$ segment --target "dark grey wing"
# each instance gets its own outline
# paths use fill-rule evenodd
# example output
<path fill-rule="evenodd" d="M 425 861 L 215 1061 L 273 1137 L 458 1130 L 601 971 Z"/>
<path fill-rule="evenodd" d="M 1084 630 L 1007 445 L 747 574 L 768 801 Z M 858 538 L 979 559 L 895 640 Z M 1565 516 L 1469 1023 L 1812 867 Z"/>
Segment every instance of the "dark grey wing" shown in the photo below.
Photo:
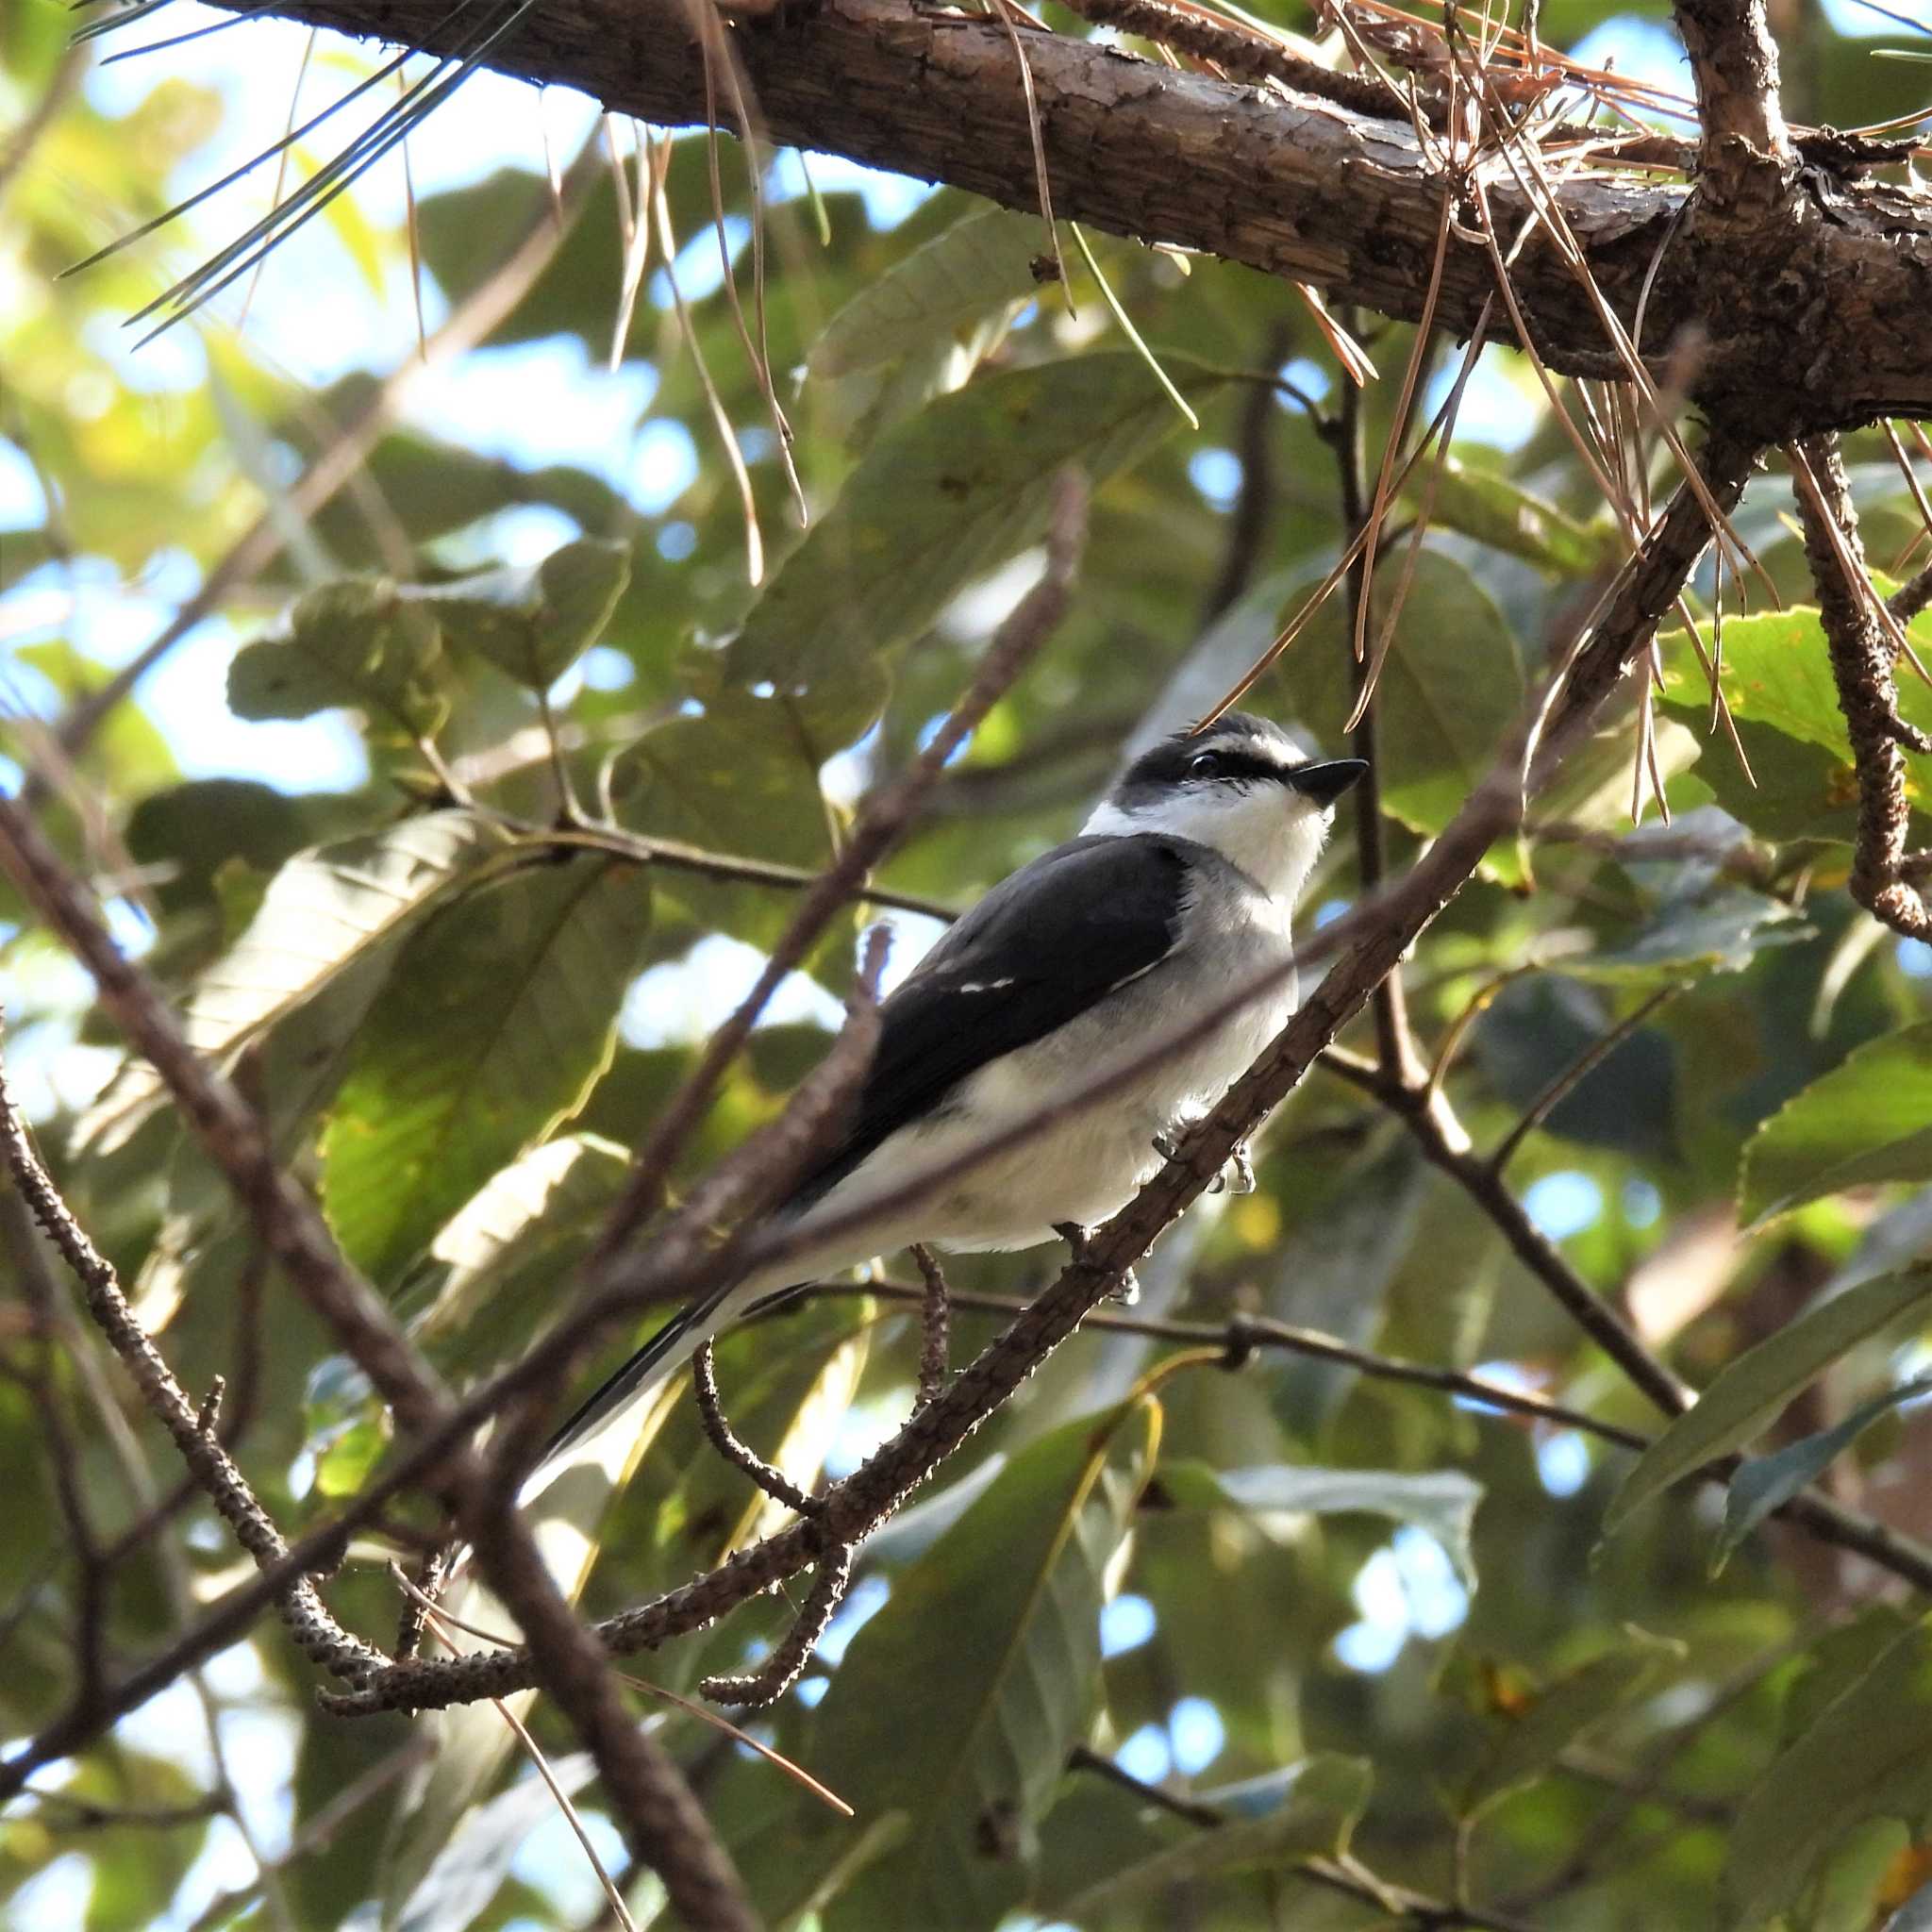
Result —
<path fill-rule="evenodd" d="M 1043 1038 L 1163 958 L 1177 940 L 1189 864 L 1182 844 L 1158 835 L 1075 840 L 1040 858 L 1003 882 L 946 933 L 909 977 L 882 1004 L 879 1045 L 846 1134 L 798 1187 L 791 1206 L 808 1207 L 851 1172 L 898 1128 L 928 1115 L 961 1082 L 987 1063 Z"/>

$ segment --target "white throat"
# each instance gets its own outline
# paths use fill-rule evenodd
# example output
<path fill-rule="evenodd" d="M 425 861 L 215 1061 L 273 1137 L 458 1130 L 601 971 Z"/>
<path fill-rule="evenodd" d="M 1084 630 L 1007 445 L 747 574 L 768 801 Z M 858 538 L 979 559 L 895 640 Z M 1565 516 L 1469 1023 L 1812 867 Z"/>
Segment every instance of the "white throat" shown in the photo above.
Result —
<path fill-rule="evenodd" d="M 1266 782 L 1243 788 L 1221 787 L 1192 789 L 1131 812 L 1108 800 L 1097 806 L 1081 828 L 1082 836 L 1098 837 L 1164 834 L 1191 840 L 1220 853 L 1286 908 L 1294 904 L 1325 842 L 1331 813 L 1278 785 Z"/>

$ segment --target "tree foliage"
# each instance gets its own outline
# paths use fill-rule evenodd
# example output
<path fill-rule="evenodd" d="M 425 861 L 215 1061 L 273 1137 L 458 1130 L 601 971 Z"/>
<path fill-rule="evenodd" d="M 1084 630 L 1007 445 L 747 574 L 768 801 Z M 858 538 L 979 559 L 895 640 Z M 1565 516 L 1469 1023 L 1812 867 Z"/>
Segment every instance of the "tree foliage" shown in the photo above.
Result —
<path fill-rule="evenodd" d="M 202 183 L 225 107 L 190 55 L 125 106 L 47 0 L 8 0 L 0 87 L 23 131 L 0 149 L 7 783 L 109 916 L 435 1374 L 466 1391 L 524 1355 L 569 1308 L 632 1157 L 698 1063 L 738 974 L 785 933 L 806 891 L 984 666 L 990 638 L 1042 565 L 1058 479 L 1070 466 L 1092 490 L 1072 603 L 869 882 L 816 933 L 666 1176 L 675 1207 L 823 1063 L 876 910 L 904 970 L 932 927 L 1070 832 L 1126 743 L 1199 714 L 1335 574 L 1371 505 L 1381 504 L 1365 645 L 1400 596 L 1369 730 L 1378 815 L 1342 818 L 1314 887 L 1308 932 L 1400 877 L 1458 819 L 1588 621 L 1631 541 L 1499 320 L 1452 449 L 1378 487 L 1416 331 L 1251 270 L 1086 233 L 1063 289 L 1038 220 L 954 188 L 817 194 L 774 153 L 596 132 L 558 190 L 506 142 L 501 166 L 425 196 L 402 224 L 350 194 L 270 260 L 430 292 L 430 357 L 515 381 L 513 353 L 612 356 L 644 394 L 642 444 L 696 453 L 674 490 L 645 470 L 500 455 L 397 408 L 413 341 L 378 334 L 320 389 L 207 314 L 150 351 L 115 333 L 197 247 L 227 239 L 206 216 L 58 277 Z M 1863 742 L 1840 708 L 1824 597 L 1782 473 L 1753 481 L 1735 527 L 1758 567 L 1709 563 L 1559 772 L 1255 1148 L 1258 1188 L 1208 1197 L 1142 1264 L 1137 1309 L 1106 1306 L 857 1554 L 858 1581 L 758 1740 L 828 1786 L 853 1816 L 655 1690 L 636 1692 L 767 1924 L 874 1931 L 1624 1925 L 1862 1932 L 1932 1877 L 1932 953 L 1865 909 Z M 120 1690 L 247 1569 L 101 1343 L 17 1193 L 0 1194 L 0 1674 L 12 1799 L 0 1818 L 0 1893 L 21 1924 L 459 1927 L 616 1924 L 499 1710 L 344 1717 L 318 1707 L 318 1674 L 270 1614 L 133 1699 Z M 347 1507 L 409 1451 L 409 1436 L 266 1246 L 165 1075 L 128 1049 L 42 914 L 0 882 L 8 1062 L 40 1151 L 195 1400 L 225 1379 L 218 1425 L 287 1537 Z M 838 1284 L 720 1345 L 717 1374 L 737 1432 L 808 1491 L 851 1471 L 914 1400 L 921 1284 L 897 1257 L 866 1293 Z M 789 1520 L 728 1464 L 681 1388 L 561 1498 L 545 1549 L 591 1618 L 684 1586 Z M 193 663 L 208 714 L 349 744 L 354 776 L 322 790 L 219 769 L 155 685 L 90 707 L 134 649 Z M 1923 104 L 1922 75 L 1822 16 L 1794 23 L 1785 108 L 1811 125 L 1873 123 Z M 1249 698 L 1339 752 L 1361 691 L 1345 581 Z M 1842 439 L 1877 593 L 1890 594 L 1925 528 L 1916 457 L 1881 426 Z M 403 1612 L 387 1563 L 443 1527 L 434 1485 L 408 1488 L 322 1587 L 342 1623 L 387 1647 Z M 782 1642 L 808 1587 L 758 1598 L 625 1666 L 681 1700 Z M 623 1811 L 552 1698 L 517 1706 L 640 1924 L 666 1899 L 625 1854 Z M 1059 1271 L 1043 1254 L 949 1258 L 956 1368 Z M 1540 32 L 1569 50 L 1618 14 L 1607 0 L 1546 0 Z M 1448 396 L 1454 344 L 1425 349 L 1420 421 Z M 1352 385 L 1333 346 L 1357 336 L 1379 375 Z M 1899 715 L 1932 727 L 1932 695 L 1905 672 Z M 1675 472 L 1653 438 L 1641 478 L 1661 504 Z"/>

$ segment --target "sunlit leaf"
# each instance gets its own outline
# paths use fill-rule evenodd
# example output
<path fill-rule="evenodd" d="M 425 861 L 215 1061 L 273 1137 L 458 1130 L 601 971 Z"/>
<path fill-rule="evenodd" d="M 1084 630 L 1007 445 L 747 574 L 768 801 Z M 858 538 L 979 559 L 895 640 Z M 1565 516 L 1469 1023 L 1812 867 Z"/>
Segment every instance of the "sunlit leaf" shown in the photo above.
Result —
<path fill-rule="evenodd" d="M 1729 1832 L 1726 1880 L 1742 1927 L 1757 1927 L 1793 1903 L 1828 1854 L 1855 1828 L 1874 1817 L 1898 1818 L 1916 1829 L 1932 1805 L 1932 1624 L 1921 1621 L 1875 1657 L 1865 1671 L 1820 1712 L 1811 1725 L 1754 1780 Z"/>
<path fill-rule="evenodd" d="M 618 1010 L 649 928 L 650 891 L 638 871 L 592 858 L 526 867 L 447 908 L 410 941 L 360 1039 L 324 1138 L 324 1202 L 347 1253 L 375 1279 L 391 1280 L 481 1182 L 575 1112 L 608 1061 Z"/>
<path fill-rule="evenodd" d="M 1932 1022 L 1924 1022 L 1884 1036 L 1857 1049 L 1839 1066 L 1807 1086 L 1760 1126 L 1746 1145 L 1740 1182 L 1740 1214 L 1752 1224 L 1844 1189 L 1878 1182 L 1932 1180 Z"/>
<path fill-rule="evenodd" d="M 1114 352 L 1091 354 L 983 377 L 892 428 L 860 459 L 833 507 L 770 578 L 727 653 L 731 675 L 747 685 L 769 680 L 785 691 L 806 690 L 858 654 L 885 652 L 905 643 L 934 620 L 957 591 L 1038 537 L 1044 527 L 1056 472 L 1063 463 L 1078 463 L 1096 486 L 1172 431 L 1175 413 L 1138 356 Z M 1178 362 L 1170 372 L 1185 392 L 1198 397 L 1225 379 Z"/>
<path fill-rule="evenodd" d="M 553 552 L 538 565 L 488 571 L 440 585 L 408 587 L 400 593 L 428 612 L 453 646 L 475 651 L 530 690 L 543 691 L 600 636 L 629 579 L 629 546 L 620 543 L 584 539 Z"/>
<path fill-rule="evenodd" d="M 252 720 L 300 719 L 331 708 L 353 707 L 365 710 L 374 721 L 409 736 L 430 736 L 447 713 L 447 704 L 431 678 L 441 646 L 436 623 L 385 579 L 348 579 L 320 587 L 296 600 L 273 630 L 238 652 L 229 670 L 228 701 L 236 715 Z"/>
<path fill-rule="evenodd" d="M 837 313 L 812 347 L 808 364 L 815 375 L 835 378 L 897 360 L 935 338 L 974 323 L 987 312 L 1032 298 L 1039 288 L 1030 266 L 1041 244 L 1038 220 L 984 206 L 965 215 L 930 241 L 908 252 Z"/>
<path fill-rule="evenodd" d="M 1723 691 L 1752 766 L 1753 785 L 1718 730 L 1696 769 L 1724 809 L 1762 837 L 1777 840 L 1810 838 L 1850 841 L 1856 828 L 1857 793 L 1849 738 L 1838 705 L 1825 641 L 1816 608 L 1802 607 L 1725 619 L 1722 629 Z M 1707 680 L 1687 645 L 1679 639 L 1666 656 L 1664 708 L 1703 734 L 1708 730 L 1710 705 Z M 1908 675 L 1899 686 L 1901 713 L 1913 723 L 1932 725 L 1932 693 Z M 1917 778 L 1907 773 L 1907 796 L 1918 797 Z M 1711 645 L 1710 625 L 1699 626 L 1707 654 Z"/>
<path fill-rule="evenodd" d="M 189 1043 L 204 1054 L 221 1055 L 258 1036 L 408 925 L 500 846 L 486 824 L 465 811 L 444 811 L 404 820 L 381 832 L 313 849 L 290 860 L 275 876 L 257 914 L 233 948 L 200 975 L 190 991 L 182 1020 Z M 108 1087 L 77 1125 L 78 1140 L 95 1153 L 107 1153 L 125 1143 L 158 1103 L 162 1089 L 151 1067 L 135 1062 Z"/>
<path fill-rule="evenodd" d="M 1730 1362 L 1699 1399 L 1657 1438 L 1633 1466 L 1606 1514 L 1606 1530 L 1615 1530 L 1646 1502 L 1692 1471 L 1747 1442 L 1775 1420 L 1791 1400 L 1841 1357 L 1932 1296 L 1932 1263 L 1863 1282 L 1813 1307 Z"/>
<path fill-rule="evenodd" d="M 1476 1581 L 1471 1541 L 1474 1513 L 1483 1494 L 1481 1484 L 1458 1470 L 1414 1473 L 1304 1467 L 1282 1464 L 1218 1471 L 1201 1462 L 1175 1461 L 1161 1470 L 1161 1486 L 1178 1507 L 1228 1507 L 1254 1514 L 1318 1515 L 1363 1511 L 1425 1529 L 1441 1543 L 1465 1584 L 1474 1589 Z"/>

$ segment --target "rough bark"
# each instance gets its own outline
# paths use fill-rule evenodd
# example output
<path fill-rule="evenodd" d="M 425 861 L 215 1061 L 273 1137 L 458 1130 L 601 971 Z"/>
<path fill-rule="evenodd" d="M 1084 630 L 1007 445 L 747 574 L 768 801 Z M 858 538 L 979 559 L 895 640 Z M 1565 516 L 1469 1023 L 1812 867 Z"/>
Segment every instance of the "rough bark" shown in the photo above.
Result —
<path fill-rule="evenodd" d="M 1662 251 L 1641 346 L 1660 361 L 1690 329 L 1707 341 L 1692 397 L 1731 430 L 1764 443 L 1893 415 L 1932 415 L 1932 339 L 1919 325 L 1932 297 L 1932 195 L 1809 166 L 1753 112 L 1740 75 L 1717 137 L 1756 164 L 1719 173 L 1750 191 L 1693 196 L 1681 181 L 1584 172 L 1561 187 L 1560 205 L 1597 279 L 1628 326 L 1648 269 Z M 1176 72 L 1120 50 L 1039 30 L 1024 34 L 1058 212 L 1124 235 L 1196 249 L 1412 321 L 1423 307 L 1446 185 L 1405 123 L 1373 118 L 1313 96 Z M 1038 207 L 1029 140 L 1012 42 L 996 21 L 890 0 L 818 0 L 768 21 L 739 21 L 728 28 L 770 138 L 957 186 L 1018 209 Z M 501 72 L 579 88 L 619 112 L 668 125 L 704 120 L 705 80 L 685 9 L 667 1 L 548 0 L 489 57 Z M 1512 275 L 1541 353 L 1565 373 L 1615 377 L 1619 368 L 1577 277 L 1540 230 L 1524 247 Z M 291 0 L 275 11 L 343 31 L 447 52 L 475 28 L 444 18 L 442 0 Z M 1456 185 L 1461 217 L 1443 271 L 1439 320 L 1466 334 L 1492 286 L 1492 268 Z M 1531 211 L 1514 173 L 1493 154 L 1481 164 L 1499 227 L 1513 238 Z"/>

